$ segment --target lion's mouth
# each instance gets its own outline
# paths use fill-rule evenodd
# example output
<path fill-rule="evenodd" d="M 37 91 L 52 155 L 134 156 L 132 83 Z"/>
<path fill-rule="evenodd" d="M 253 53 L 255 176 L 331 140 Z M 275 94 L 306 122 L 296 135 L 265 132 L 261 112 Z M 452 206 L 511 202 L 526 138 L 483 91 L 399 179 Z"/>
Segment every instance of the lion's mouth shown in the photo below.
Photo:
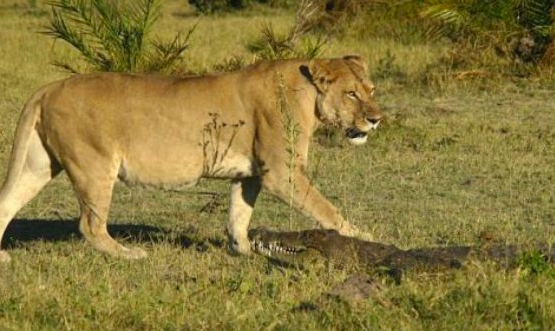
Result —
<path fill-rule="evenodd" d="M 355 127 L 354 127 L 346 130 L 346 136 L 350 139 L 362 138 L 368 135 L 364 132 Z"/>
<path fill-rule="evenodd" d="M 349 140 L 349 142 L 355 145 L 361 145 L 365 143 L 366 143 L 368 137 L 367 133 L 362 131 L 355 127 L 353 127 L 346 130 L 346 136 Z"/>

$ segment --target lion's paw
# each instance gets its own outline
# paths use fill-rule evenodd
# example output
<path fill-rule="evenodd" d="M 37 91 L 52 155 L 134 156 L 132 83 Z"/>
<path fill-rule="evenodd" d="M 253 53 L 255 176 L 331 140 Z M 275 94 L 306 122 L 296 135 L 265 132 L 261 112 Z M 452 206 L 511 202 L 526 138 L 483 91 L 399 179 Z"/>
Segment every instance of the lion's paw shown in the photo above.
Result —
<path fill-rule="evenodd" d="M 338 231 L 339 233 L 340 234 L 344 236 L 355 237 L 359 236 L 359 235 L 361 232 L 357 227 L 349 223 L 344 223 Z"/>
<path fill-rule="evenodd" d="M 135 247 L 133 248 L 125 248 L 125 249 L 118 252 L 117 255 L 124 258 L 129 259 L 139 259 L 147 257 L 147 255 L 146 251 L 140 248 Z"/>
<path fill-rule="evenodd" d="M 357 238 L 358 238 L 365 241 L 374 241 L 374 237 L 372 233 L 368 232 L 365 232 L 361 231 L 357 234 Z"/>
<path fill-rule="evenodd" d="M 231 238 L 230 239 L 230 246 L 232 250 L 236 253 L 243 255 L 249 255 L 252 253 L 251 249 L 251 245 L 248 239 L 242 240 L 238 240 Z"/>

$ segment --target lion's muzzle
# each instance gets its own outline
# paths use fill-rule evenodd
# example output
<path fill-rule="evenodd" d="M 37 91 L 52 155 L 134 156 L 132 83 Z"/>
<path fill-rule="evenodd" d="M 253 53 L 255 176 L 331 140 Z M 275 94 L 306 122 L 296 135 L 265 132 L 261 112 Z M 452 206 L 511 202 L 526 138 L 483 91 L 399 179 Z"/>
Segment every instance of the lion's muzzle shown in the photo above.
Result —
<path fill-rule="evenodd" d="M 364 119 L 362 125 L 356 125 L 352 127 L 347 129 L 345 134 L 351 144 L 356 145 L 361 145 L 366 143 L 368 138 L 368 132 L 377 128 L 381 120 L 381 114 L 376 114 L 368 117 Z"/>

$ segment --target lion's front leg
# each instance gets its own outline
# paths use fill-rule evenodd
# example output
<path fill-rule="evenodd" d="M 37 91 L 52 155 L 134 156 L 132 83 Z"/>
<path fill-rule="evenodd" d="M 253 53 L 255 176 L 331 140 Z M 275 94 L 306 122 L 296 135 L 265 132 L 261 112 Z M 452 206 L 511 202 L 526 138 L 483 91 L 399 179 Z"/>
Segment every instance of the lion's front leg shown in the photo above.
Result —
<path fill-rule="evenodd" d="M 248 234 L 248 228 L 254 205 L 261 188 L 261 181 L 259 177 L 253 177 L 251 178 L 240 179 L 232 181 L 231 191 L 231 195 L 229 213 L 229 221 L 227 229 L 230 243 L 233 250 L 242 254 L 250 254 L 250 245 L 247 234 Z"/>
<path fill-rule="evenodd" d="M 340 234 L 348 236 L 355 236 L 359 234 L 359 230 L 343 218 L 336 207 L 330 202 L 311 184 L 309 179 L 298 169 L 294 175 L 294 186 L 292 191 L 289 181 L 285 180 L 279 180 L 278 176 L 274 177 L 269 174 L 264 178 L 263 185 L 268 191 L 287 203 L 292 200 L 294 207 L 306 215 L 314 219 L 325 229 L 332 229 L 337 230 Z"/>

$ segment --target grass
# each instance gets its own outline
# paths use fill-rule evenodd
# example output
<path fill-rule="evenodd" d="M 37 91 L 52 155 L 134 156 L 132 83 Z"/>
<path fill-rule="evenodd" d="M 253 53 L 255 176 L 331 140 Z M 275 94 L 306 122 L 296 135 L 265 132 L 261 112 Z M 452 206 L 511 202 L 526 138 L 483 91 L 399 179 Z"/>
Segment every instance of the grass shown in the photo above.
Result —
<path fill-rule="evenodd" d="M 555 330 L 555 278 L 552 271 L 528 272 L 526 266 L 505 272 L 491 263 L 471 263 L 461 271 L 434 274 L 408 273 L 399 286 L 383 280 L 382 299 L 351 304 L 323 294 L 345 278 L 351 271 L 330 269 L 317 263 L 304 270 L 282 269 L 259 257 L 234 257 L 227 252 L 225 234 L 228 182 L 208 180 L 182 193 L 116 186 L 111 215 L 112 230 L 125 244 L 143 247 L 151 254 L 139 262 L 113 259 L 98 253 L 84 243 L 77 230 L 78 207 L 66 176 L 60 176 L 16 216 L 2 244 L 9 249 L 14 262 L 0 267 L 0 325 L 2 330 L 403 330 Z M 384 38 L 362 42 L 350 36 L 329 44 L 328 56 L 358 53 L 367 58 L 378 85 L 378 100 L 388 118 L 364 147 L 350 147 L 342 141 L 332 146 L 313 144 L 310 170 L 316 186 L 341 209 L 345 217 L 378 240 L 404 247 L 474 243 L 481 232 L 490 231 L 506 242 L 522 244 L 555 240 L 555 142 L 553 84 L 505 78 L 454 81 L 449 71 L 436 89 L 403 83 L 391 75 L 380 62 L 389 52 L 395 56 L 394 64 L 413 81 L 446 51 L 444 44 L 400 44 Z M 54 60 L 76 61 L 77 55 L 37 33 L 48 20 L 39 7 L 30 12 L 24 0 L 7 0 L 0 4 L 0 174 L 4 177 L 18 114 L 26 99 L 42 84 L 67 76 L 48 63 Z M 284 29 L 292 23 L 292 16 L 280 11 L 269 14 L 234 14 L 202 18 L 190 41 L 192 47 L 185 62 L 190 70 L 206 71 L 233 55 L 249 56 L 242 44 L 257 35 L 257 23 L 269 22 Z M 252 224 L 288 230 L 289 206 L 263 193 L 256 206 Z M 190 16 L 182 1 L 166 1 L 160 27 L 153 32 L 163 36 L 191 26 L 198 18 Z M 293 229 L 314 228 L 313 222 L 295 213 Z"/>

